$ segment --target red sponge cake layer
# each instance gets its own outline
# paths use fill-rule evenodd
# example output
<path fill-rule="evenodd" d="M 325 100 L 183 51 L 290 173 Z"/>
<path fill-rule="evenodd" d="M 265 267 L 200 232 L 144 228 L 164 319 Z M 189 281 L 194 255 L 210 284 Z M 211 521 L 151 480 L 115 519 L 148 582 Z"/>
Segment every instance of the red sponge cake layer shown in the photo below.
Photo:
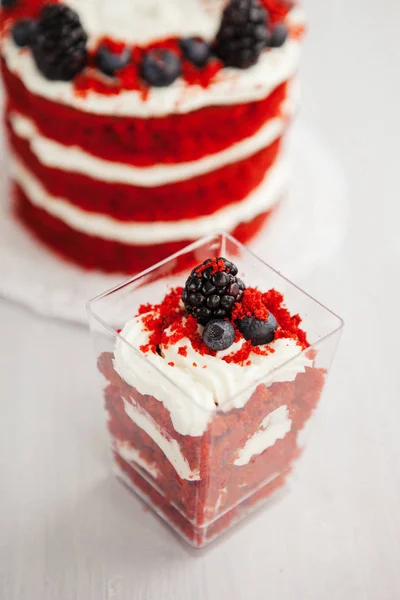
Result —
<path fill-rule="evenodd" d="M 69 227 L 43 210 L 35 208 L 20 188 L 16 187 L 16 211 L 18 216 L 23 222 L 42 242 L 65 258 L 72 261 L 81 266 L 88 269 L 99 268 L 106 272 L 115 272 L 136 273 L 149 267 L 194 241 L 189 239 L 173 242 L 145 245 L 129 245 L 83 234 Z M 259 232 L 270 215 L 272 211 L 267 211 L 248 222 L 242 222 L 231 232 L 240 242 L 245 243 Z"/>
<path fill-rule="evenodd" d="M 32 118 L 43 135 L 66 146 L 78 146 L 95 156 L 108 160 L 140 166 L 150 166 L 158 163 L 169 164 L 193 161 L 208 155 L 222 151 L 237 142 L 255 134 L 267 120 L 281 115 L 282 103 L 286 98 L 287 84 L 282 84 L 263 100 L 249 103 L 207 107 L 187 114 L 174 114 L 160 118 L 135 118 L 106 116 L 80 111 L 74 108 L 52 102 L 29 92 L 18 77 L 12 74 L 3 64 L 3 74 L 10 102 L 10 108 Z"/>
<path fill-rule="evenodd" d="M 197 177 L 161 186 L 145 187 L 100 181 L 81 174 L 47 166 L 40 162 L 31 150 L 28 142 L 17 136 L 9 127 L 10 142 L 16 156 L 21 158 L 23 162 L 41 183 L 50 195 L 68 200 L 74 205 L 90 212 L 101 213 L 122 221 L 137 221 L 141 222 L 156 221 L 176 221 L 210 215 L 225 207 L 242 201 L 263 181 L 266 173 L 276 161 L 281 147 L 281 138 L 278 139 L 269 146 L 250 157 Z"/>

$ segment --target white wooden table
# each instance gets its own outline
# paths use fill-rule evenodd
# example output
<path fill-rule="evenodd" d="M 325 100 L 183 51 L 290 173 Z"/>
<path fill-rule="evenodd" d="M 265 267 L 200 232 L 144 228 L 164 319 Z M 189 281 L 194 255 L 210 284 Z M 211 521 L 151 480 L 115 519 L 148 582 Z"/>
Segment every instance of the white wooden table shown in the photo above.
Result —
<path fill-rule="evenodd" d="M 0 302 L 0 491 L 0 600 L 278 600 L 397 600 L 400 596 L 400 449 L 399 318 L 400 216 L 398 146 L 400 135 L 399 103 L 400 89 L 399 3 L 392 0 L 337 0 L 333 2 L 307 1 L 311 26 L 305 54 L 303 76 L 305 88 L 303 118 L 319 129 L 341 156 L 351 184 L 350 234 L 342 253 L 301 285 L 344 317 L 347 325 L 325 398 L 325 406 L 303 464 L 303 473 L 295 491 L 205 551 L 192 551 L 180 543 L 109 474 L 109 460 L 93 360 L 87 332 L 80 328 L 42 319 L 6 302 Z"/>

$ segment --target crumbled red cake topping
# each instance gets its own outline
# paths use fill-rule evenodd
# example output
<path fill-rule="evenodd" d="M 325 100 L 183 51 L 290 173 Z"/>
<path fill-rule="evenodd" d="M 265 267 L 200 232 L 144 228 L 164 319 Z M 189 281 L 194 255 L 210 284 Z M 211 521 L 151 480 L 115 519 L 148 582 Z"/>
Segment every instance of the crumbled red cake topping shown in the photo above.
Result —
<path fill-rule="evenodd" d="M 132 62 L 118 72 L 114 78 L 106 78 L 95 68 L 87 69 L 73 80 L 75 92 L 81 96 L 85 96 L 91 91 L 111 96 L 116 95 L 124 91 L 141 91 L 145 100 L 151 89 L 142 79 L 139 66 L 142 62 L 145 53 L 157 49 L 163 49 L 172 51 L 179 55 L 182 61 L 182 80 L 187 85 L 198 85 L 206 89 L 213 82 L 216 76 L 223 68 L 223 63 L 217 59 L 213 59 L 203 68 L 199 69 L 184 58 L 177 38 L 169 38 L 154 42 L 144 47 L 132 47 Z M 101 39 L 95 48 L 90 53 L 88 66 L 95 67 L 95 54 L 101 44 L 114 53 L 119 53 L 125 48 L 124 44 L 106 37 Z"/>
<path fill-rule="evenodd" d="M 254 288 L 249 288 L 244 291 L 241 302 L 236 303 L 232 312 L 232 321 L 235 322 L 245 317 L 254 317 L 261 320 L 267 320 L 270 312 L 263 300 L 263 294 Z"/>
<path fill-rule="evenodd" d="M 288 13 L 293 7 L 295 3 L 289 0 L 262 0 L 262 2 L 267 9 L 268 10 L 271 22 L 274 23 L 284 20 Z"/>
<path fill-rule="evenodd" d="M 196 270 L 197 275 L 201 275 L 204 271 L 210 269 L 211 274 L 214 274 L 218 272 L 222 272 L 226 270 L 225 262 L 221 259 L 219 260 L 218 261 L 216 257 L 211 258 L 206 264 L 199 266 Z"/>
<path fill-rule="evenodd" d="M 171 290 L 160 304 L 154 306 L 150 304 L 142 305 L 138 311 L 138 315 L 143 315 L 143 322 L 146 329 L 149 333 L 149 343 L 139 347 L 143 353 L 153 352 L 158 354 L 160 345 L 166 347 L 177 344 L 183 339 L 188 339 L 195 351 L 201 355 L 216 356 L 217 353 L 209 349 L 202 339 L 201 330 L 197 322 L 191 315 L 187 315 L 181 304 L 182 287 L 178 287 Z M 267 320 L 270 313 L 274 314 L 279 326 L 275 334 L 275 339 L 291 339 L 297 342 L 302 349 L 309 347 L 306 334 L 300 327 L 301 319 L 299 315 L 291 315 L 284 303 L 284 299 L 282 294 L 273 289 L 263 292 L 251 287 L 245 290 L 241 302 L 236 303 L 230 321 L 235 328 L 235 342 L 242 340 L 243 336 L 236 326 L 240 319 L 251 316 L 261 320 Z M 234 351 L 222 358 L 225 362 L 241 365 L 251 365 L 251 355 L 267 356 L 275 351 L 272 345 L 254 346 L 250 340 L 244 342 L 239 350 Z M 213 269 L 215 273 L 224 266 L 222 262 L 214 259 Z M 178 349 L 178 354 L 184 357 L 188 355 L 188 346 L 183 346 Z"/>

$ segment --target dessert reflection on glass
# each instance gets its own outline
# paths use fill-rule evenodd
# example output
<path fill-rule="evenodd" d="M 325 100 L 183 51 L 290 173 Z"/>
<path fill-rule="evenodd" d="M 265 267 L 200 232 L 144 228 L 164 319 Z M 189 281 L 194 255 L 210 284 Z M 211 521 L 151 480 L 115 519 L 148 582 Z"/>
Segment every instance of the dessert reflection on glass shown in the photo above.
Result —
<path fill-rule="evenodd" d="M 340 319 L 259 260 L 229 236 L 222 234 L 201 241 L 119 287 L 91 301 L 89 310 L 100 370 L 106 381 L 104 392 L 108 427 L 111 437 L 115 468 L 119 477 L 141 497 L 179 533 L 196 547 L 204 546 L 235 523 L 284 484 L 303 448 L 300 435 L 318 404 L 342 325 Z M 190 265 L 187 279 L 177 276 L 184 265 Z M 296 311 L 296 303 L 304 316 L 304 322 Z"/>

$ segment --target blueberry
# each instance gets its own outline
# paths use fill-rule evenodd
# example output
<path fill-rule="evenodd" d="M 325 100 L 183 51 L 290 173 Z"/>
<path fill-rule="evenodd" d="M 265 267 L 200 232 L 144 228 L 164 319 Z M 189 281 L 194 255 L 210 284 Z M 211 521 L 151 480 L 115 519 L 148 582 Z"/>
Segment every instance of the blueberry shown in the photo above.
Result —
<path fill-rule="evenodd" d="M 246 317 L 240 320 L 237 326 L 247 341 L 250 340 L 254 346 L 258 346 L 270 343 L 275 339 L 275 331 L 278 327 L 278 323 L 272 313 L 269 313 L 268 320 L 266 321 L 260 320 L 253 317 Z"/>
<path fill-rule="evenodd" d="M 272 30 L 270 39 L 268 45 L 273 48 L 282 47 L 285 42 L 288 36 L 288 30 L 287 26 L 283 23 L 277 23 Z"/>
<path fill-rule="evenodd" d="M 234 342 L 235 338 L 235 330 L 230 322 L 222 320 L 212 320 L 207 323 L 204 329 L 202 338 L 208 348 L 214 351 L 220 351 L 228 349 Z"/>
<path fill-rule="evenodd" d="M 12 36 L 14 41 L 17 46 L 22 47 L 30 46 L 34 39 L 37 29 L 37 22 L 32 19 L 22 19 L 17 21 L 14 25 L 12 29 Z"/>
<path fill-rule="evenodd" d="M 96 64 L 99 70 L 105 74 L 109 76 L 115 75 L 115 72 L 127 66 L 131 60 L 131 53 L 129 48 L 125 48 L 121 53 L 114 53 L 109 50 L 104 46 L 100 46 L 97 52 L 96 57 Z"/>
<path fill-rule="evenodd" d="M 181 75 L 181 61 L 175 52 L 164 49 L 155 49 L 150 51 L 144 56 L 141 67 L 141 73 L 144 80 L 150 85 L 156 87 L 165 87 L 170 85 Z"/>
<path fill-rule="evenodd" d="M 205 67 L 209 60 L 211 55 L 211 49 L 209 44 L 202 40 L 194 38 L 185 38 L 180 41 L 180 46 L 183 53 L 186 58 L 196 66 L 199 68 Z"/>

